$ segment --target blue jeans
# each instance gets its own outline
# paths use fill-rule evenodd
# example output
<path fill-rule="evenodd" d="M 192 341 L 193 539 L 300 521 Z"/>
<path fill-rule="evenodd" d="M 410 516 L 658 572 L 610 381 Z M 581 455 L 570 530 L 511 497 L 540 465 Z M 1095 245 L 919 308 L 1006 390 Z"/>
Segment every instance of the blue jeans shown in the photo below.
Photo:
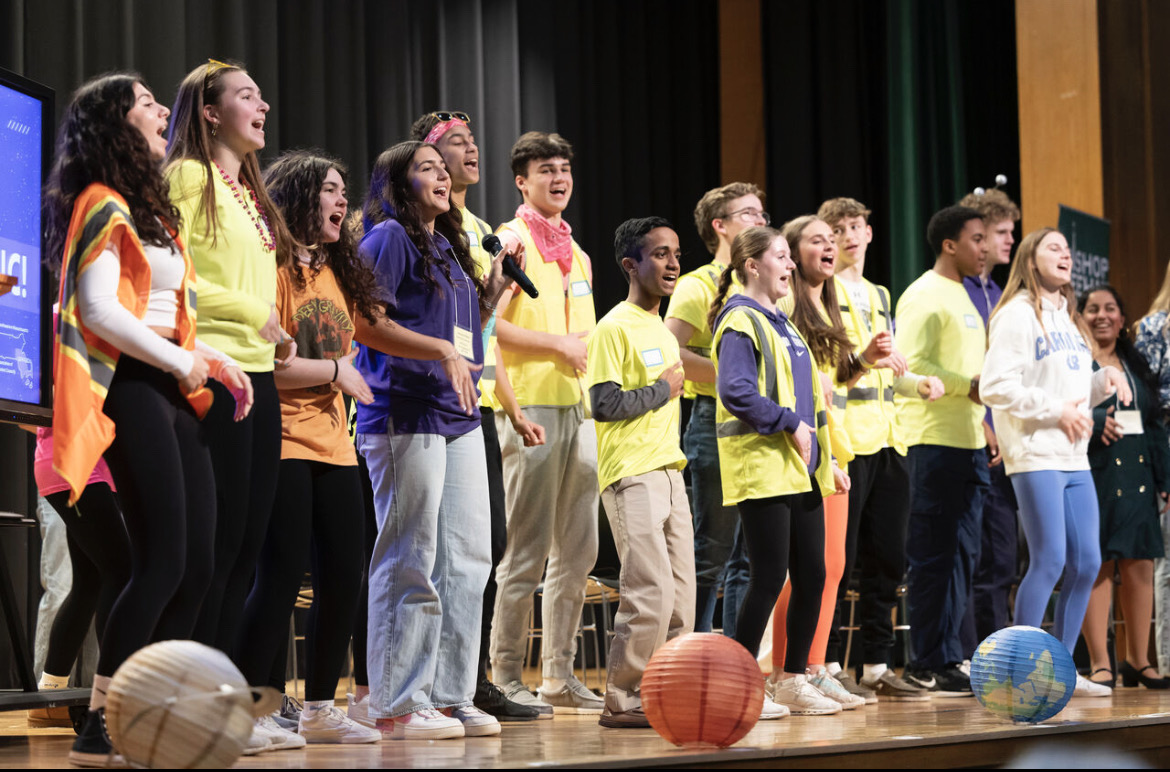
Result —
<path fill-rule="evenodd" d="M 696 580 L 696 609 L 695 632 L 711 632 L 717 595 L 721 580 L 725 581 L 724 596 L 724 634 L 734 635 L 734 620 L 748 581 L 747 562 L 742 548 L 738 551 L 743 569 L 724 571 L 733 552 L 733 547 L 739 527 L 737 508 L 724 506 L 717 445 L 715 416 L 716 402 L 712 397 L 698 396 L 694 400 L 689 420 L 683 436 L 683 448 L 687 458 L 691 484 L 691 502 L 693 515 Z"/>
<path fill-rule="evenodd" d="M 358 434 L 357 447 L 367 461 L 373 489 L 378 529 L 370 565 L 368 655 L 371 717 L 392 718 L 427 708 L 465 707 L 471 705 L 475 689 L 483 594 L 491 565 L 487 473 L 482 431 L 479 427 L 459 437 L 447 437 L 431 434 Z"/>
<path fill-rule="evenodd" d="M 1015 491 L 1029 552 L 1029 567 L 1017 591 L 1015 614 L 1016 624 L 1040 627 L 1054 587 L 1063 574 L 1064 578 L 1056 604 L 1053 634 L 1072 652 L 1080 632 L 1091 589 L 1101 566 L 1101 551 L 1099 539 L 1099 504 L 1091 471 L 1064 472 L 1047 470 L 1013 474 L 1009 477 Z"/>
<path fill-rule="evenodd" d="M 986 449 L 972 450 L 935 445 L 918 445 L 909 448 L 910 508 L 906 549 L 908 568 L 908 599 L 914 666 L 920 669 L 938 669 L 963 661 L 960 629 L 969 601 L 976 562 L 980 548 L 983 502 L 989 481 Z"/>

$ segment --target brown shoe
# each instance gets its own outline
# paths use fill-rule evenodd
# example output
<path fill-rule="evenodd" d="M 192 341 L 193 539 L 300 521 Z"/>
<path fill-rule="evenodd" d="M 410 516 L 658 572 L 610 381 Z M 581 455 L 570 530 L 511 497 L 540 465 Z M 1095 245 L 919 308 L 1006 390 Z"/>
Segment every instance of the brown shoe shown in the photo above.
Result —
<path fill-rule="evenodd" d="M 27 722 L 30 727 L 65 727 L 72 728 L 73 724 L 67 706 L 57 706 L 45 708 L 32 708 L 27 711 Z"/>
<path fill-rule="evenodd" d="M 628 729 L 639 728 L 650 728 L 650 724 L 641 706 L 628 711 L 614 713 L 606 706 L 599 720 L 599 725 L 608 728 L 624 728 Z"/>

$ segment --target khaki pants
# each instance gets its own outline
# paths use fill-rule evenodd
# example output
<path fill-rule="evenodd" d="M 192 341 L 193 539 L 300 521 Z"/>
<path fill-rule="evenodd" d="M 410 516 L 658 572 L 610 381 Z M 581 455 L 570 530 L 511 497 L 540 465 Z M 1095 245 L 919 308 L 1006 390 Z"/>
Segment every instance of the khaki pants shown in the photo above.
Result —
<path fill-rule="evenodd" d="M 507 514 L 507 548 L 496 570 L 497 595 L 492 626 L 490 654 L 494 681 L 502 685 L 522 678 L 529 618 L 535 591 L 544 574 L 542 652 L 544 678 L 564 679 L 572 674 L 587 578 L 596 561 L 598 542 L 598 496 L 596 434 L 592 419 L 585 419 L 582 404 L 567 408 L 524 407 L 525 416 L 546 428 L 546 445 L 526 448 L 504 413 L 495 414 L 501 447 Z"/>
<path fill-rule="evenodd" d="M 692 631 L 694 626 L 696 584 L 692 519 L 682 476 L 677 469 L 661 469 L 621 479 L 601 493 L 621 562 L 620 585 L 621 599 L 615 622 L 615 634 L 610 651 L 605 702 L 611 713 L 625 712 L 641 706 L 640 685 L 643 673 L 653 653 L 668 640 Z"/>

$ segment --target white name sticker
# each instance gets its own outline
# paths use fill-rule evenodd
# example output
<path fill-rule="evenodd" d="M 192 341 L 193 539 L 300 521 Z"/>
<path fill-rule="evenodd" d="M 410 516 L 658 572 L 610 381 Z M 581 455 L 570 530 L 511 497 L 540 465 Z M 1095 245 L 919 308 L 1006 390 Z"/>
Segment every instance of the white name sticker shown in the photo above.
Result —
<path fill-rule="evenodd" d="M 974 329 L 978 327 L 978 319 L 975 315 L 969 314 L 965 314 L 964 317 L 965 323 L 968 328 Z"/>
<path fill-rule="evenodd" d="M 644 364 L 648 367 L 654 367 L 664 365 L 664 357 L 661 348 L 653 348 L 640 351 Z"/>
<path fill-rule="evenodd" d="M 587 280 L 572 281 L 571 287 L 572 295 L 575 297 L 580 297 L 590 295 L 592 291 L 590 284 Z"/>
<path fill-rule="evenodd" d="M 454 338 L 453 343 L 459 355 L 470 360 L 474 360 L 474 353 L 472 332 L 466 328 L 456 325 L 454 329 Z"/>
<path fill-rule="evenodd" d="M 1139 435 L 1144 433 L 1140 410 L 1128 409 L 1130 410 L 1116 410 L 1113 417 L 1119 426 L 1124 435 Z"/>

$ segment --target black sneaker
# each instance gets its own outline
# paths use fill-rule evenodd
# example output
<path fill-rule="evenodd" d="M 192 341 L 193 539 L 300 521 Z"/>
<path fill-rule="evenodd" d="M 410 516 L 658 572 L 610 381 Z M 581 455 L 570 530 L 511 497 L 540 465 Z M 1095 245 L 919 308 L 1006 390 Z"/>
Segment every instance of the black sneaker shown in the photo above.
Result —
<path fill-rule="evenodd" d="M 114 752 L 105 724 L 105 710 L 102 708 L 95 711 L 88 711 L 85 722 L 73 745 L 68 757 L 69 762 L 75 766 L 89 768 L 122 768 L 126 766 L 123 758 Z"/>
<path fill-rule="evenodd" d="M 540 714 L 537 709 L 520 704 L 507 698 L 499 688 L 487 679 L 481 679 L 478 684 L 473 699 L 473 706 L 502 722 L 533 721 L 538 719 Z"/>
<path fill-rule="evenodd" d="M 907 667 L 904 672 L 903 680 L 910 685 L 928 691 L 932 696 L 941 698 L 956 697 L 969 697 L 973 696 L 969 677 L 963 673 L 957 664 L 952 664 L 938 670 L 920 669 Z"/>

